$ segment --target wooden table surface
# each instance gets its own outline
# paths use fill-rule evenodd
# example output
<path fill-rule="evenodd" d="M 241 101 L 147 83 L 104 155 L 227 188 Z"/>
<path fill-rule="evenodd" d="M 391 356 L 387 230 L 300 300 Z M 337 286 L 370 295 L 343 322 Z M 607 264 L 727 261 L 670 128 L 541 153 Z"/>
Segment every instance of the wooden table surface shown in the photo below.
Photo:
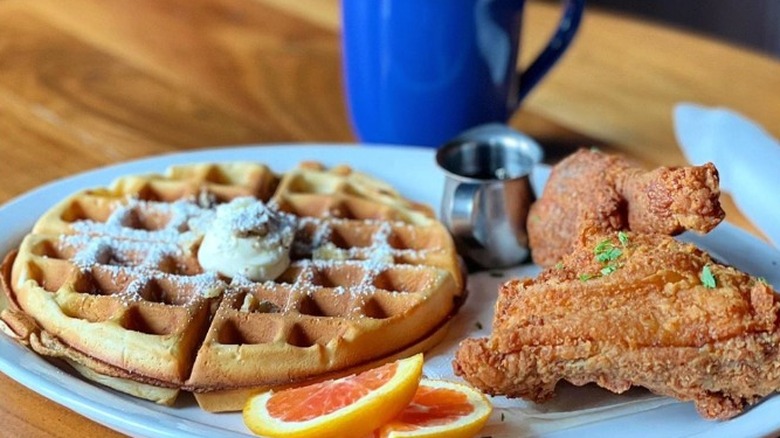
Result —
<path fill-rule="evenodd" d="M 0 0 L 0 203 L 48 181 L 107 164 L 155 154 L 222 145 L 289 142 L 354 142 L 348 125 L 341 89 L 338 0 L 133 0 Z M 677 165 L 685 161 L 674 141 L 671 113 L 674 104 L 681 101 L 728 106 L 762 123 L 775 137 L 780 137 L 780 61 L 705 38 L 590 8 L 577 39 L 564 59 L 532 94 L 510 124 L 537 138 L 554 158 L 578 146 L 591 145 L 621 151 L 649 165 Z M 42 397 L 0 374 L 0 436 L 29 437 L 120 436 Z M 550 35 L 560 13 L 555 5 L 531 2 L 527 8 L 522 61 L 527 62 Z M 727 202 L 728 220 L 757 234 L 756 230 Z"/>

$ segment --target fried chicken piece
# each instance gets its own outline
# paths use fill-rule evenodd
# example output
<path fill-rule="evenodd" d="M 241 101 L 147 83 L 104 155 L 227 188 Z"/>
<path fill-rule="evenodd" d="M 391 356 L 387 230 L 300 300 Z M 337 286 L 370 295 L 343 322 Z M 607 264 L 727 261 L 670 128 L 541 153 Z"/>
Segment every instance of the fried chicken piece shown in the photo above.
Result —
<path fill-rule="evenodd" d="M 763 281 L 712 260 L 710 256 L 692 245 L 680 242 L 669 236 L 620 232 L 594 236 L 576 243 L 574 252 L 562 260 L 561 264 L 543 271 L 537 279 L 512 280 L 502 286 L 496 307 L 492 332 L 489 338 L 467 339 L 460 344 L 453 366 L 456 373 L 488 394 L 514 396 L 541 403 L 552 397 L 557 381 L 564 379 L 578 386 L 591 382 L 619 394 L 633 386 L 642 386 L 655 393 L 694 403 L 701 416 L 710 419 L 726 419 L 739 414 L 747 406 L 780 389 L 780 305 L 777 294 Z"/>
<path fill-rule="evenodd" d="M 663 167 L 647 172 L 632 165 L 626 158 L 591 150 L 581 149 L 560 162 L 553 169 L 542 195 L 530 208 L 528 225 L 529 241 L 534 262 L 543 267 L 552 266 L 571 251 L 574 242 L 582 230 L 586 228 L 601 232 L 625 230 L 673 235 L 690 230 L 706 233 L 722 221 L 725 215 L 719 203 L 719 179 L 717 169 L 710 163 L 700 166 L 671 168 Z"/>

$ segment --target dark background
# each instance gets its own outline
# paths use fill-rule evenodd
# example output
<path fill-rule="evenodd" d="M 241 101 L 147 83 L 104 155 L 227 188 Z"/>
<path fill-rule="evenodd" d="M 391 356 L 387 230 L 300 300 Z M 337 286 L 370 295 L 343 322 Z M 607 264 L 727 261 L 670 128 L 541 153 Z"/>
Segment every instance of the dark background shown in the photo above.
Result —
<path fill-rule="evenodd" d="M 639 17 L 707 35 L 770 55 L 780 59 L 780 0 L 587 0 L 587 7 L 596 7 Z"/>

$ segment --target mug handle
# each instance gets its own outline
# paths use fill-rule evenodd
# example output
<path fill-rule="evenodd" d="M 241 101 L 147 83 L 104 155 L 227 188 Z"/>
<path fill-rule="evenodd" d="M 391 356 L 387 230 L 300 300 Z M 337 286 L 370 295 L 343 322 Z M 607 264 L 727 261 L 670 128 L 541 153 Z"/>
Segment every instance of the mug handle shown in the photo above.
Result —
<path fill-rule="evenodd" d="M 584 8 L 585 0 L 566 0 L 565 8 L 556 33 L 542 52 L 537 57 L 526 69 L 519 73 L 519 86 L 517 103 L 519 104 L 558 60 L 572 41 L 575 34 L 579 26 Z"/>

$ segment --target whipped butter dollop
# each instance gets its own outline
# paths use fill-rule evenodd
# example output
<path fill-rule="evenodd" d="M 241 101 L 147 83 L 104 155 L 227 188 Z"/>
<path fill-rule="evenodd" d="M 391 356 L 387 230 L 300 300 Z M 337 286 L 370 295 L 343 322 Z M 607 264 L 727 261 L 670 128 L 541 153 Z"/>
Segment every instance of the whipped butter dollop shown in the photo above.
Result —
<path fill-rule="evenodd" d="M 251 197 L 240 197 L 217 207 L 214 220 L 205 231 L 198 253 L 198 261 L 204 270 L 217 272 L 228 277 L 243 276 L 254 281 L 266 281 L 275 279 L 285 271 L 290 263 L 290 250 L 297 226 L 295 216 L 276 211 L 267 207 L 263 202 Z"/>

